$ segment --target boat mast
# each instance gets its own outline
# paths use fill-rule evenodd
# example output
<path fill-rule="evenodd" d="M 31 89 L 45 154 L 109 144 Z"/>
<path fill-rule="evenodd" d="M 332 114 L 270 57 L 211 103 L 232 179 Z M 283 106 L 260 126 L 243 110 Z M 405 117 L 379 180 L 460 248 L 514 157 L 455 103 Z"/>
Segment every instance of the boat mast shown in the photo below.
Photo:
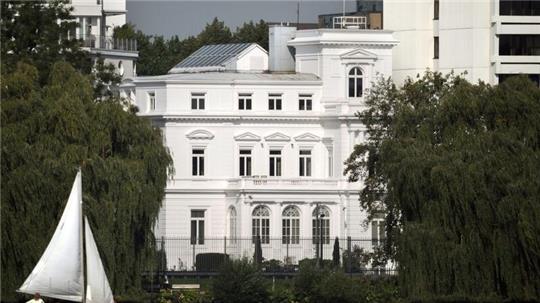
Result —
<path fill-rule="evenodd" d="M 84 244 L 85 240 L 84 229 L 84 217 L 83 210 L 82 187 L 82 176 L 81 169 L 79 166 L 78 175 L 80 181 L 79 183 L 80 207 L 81 211 L 79 220 L 80 228 L 79 227 L 80 233 L 80 237 L 81 241 L 80 242 L 81 262 L 82 284 L 82 290 L 81 294 L 82 294 L 81 302 L 84 303 L 86 302 L 86 276 L 85 265 L 86 261 L 85 256 L 86 255 L 84 250 L 85 246 Z"/>

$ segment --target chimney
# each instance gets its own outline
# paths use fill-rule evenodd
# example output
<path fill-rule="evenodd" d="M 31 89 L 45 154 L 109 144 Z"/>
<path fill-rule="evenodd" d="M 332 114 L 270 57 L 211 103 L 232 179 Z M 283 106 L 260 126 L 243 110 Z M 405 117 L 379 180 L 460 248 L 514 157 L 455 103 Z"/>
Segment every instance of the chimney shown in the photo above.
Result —
<path fill-rule="evenodd" d="M 295 72 L 295 48 L 287 46 L 287 42 L 293 39 L 296 31 L 296 27 L 285 26 L 281 25 L 274 25 L 269 27 L 269 71 L 274 72 Z"/>

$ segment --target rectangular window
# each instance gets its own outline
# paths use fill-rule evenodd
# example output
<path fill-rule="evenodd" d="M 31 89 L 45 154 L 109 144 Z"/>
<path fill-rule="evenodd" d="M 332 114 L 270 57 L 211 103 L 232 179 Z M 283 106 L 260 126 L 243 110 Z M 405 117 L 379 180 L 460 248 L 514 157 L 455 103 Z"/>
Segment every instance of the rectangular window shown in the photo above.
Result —
<path fill-rule="evenodd" d="M 156 103 L 155 92 L 148 92 L 149 112 L 150 111 L 154 111 L 156 107 Z"/>
<path fill-rule="evenodd" d="M 540 1 L 536 0 L 500 0 L 499 13 L 502 16 L 540 16 Z"/>
<path fill-rule="evenodd" d="M 240 150 L 239 173 L 240 176 L 251 176 L 251 169 L 252 165 L 251 164 L 252 160 L 251 155 L 251 150 Z"/>
<path fill-rule="evenodd" d="M 311 155 L 311 150 L 300 150 L 299 163 L 299 176 L 311 176 L 311 162 L 312 164 Z"/>
<path fill-rule="evenodd" d="M 281 110 L 282 108 L 282 95 L 280 94 L 269 94 L 268 104 L 269 108 L 269 110 Z"/>
<path fill-rule="evenodd" d="M 439 20 L 439 0 L 434 0 L 434 17 L 433 19 L 435 20 Z"/>
<path fill-rule="evenodd" d="M 303 110 L 310 111 L 312 110 L 312 95 L 299 95 L 299 110 Z"/>
<path fill-rule="evenodd" d="M 250 94 L 239 94 L 238 103 L 238 109 L 241 110 L 251 110 L 252 108 L 252 95 Z"/>
<path fill-rule="evenodd" d="M 499 55 L 520 56 L 540 56 L 540 35 L 499 35 Z"/>
<path fill-rule="evenodd" d="M 439 37 L 434 37 L 434 57 L 432 58 L 436 59 L 439 59 Z"/>
<path fill-rule="evenodd" d="M 371 222 L 372 236 L 372 246 L 378 246 L 382 245 L 385 239 L 384 220 L 380 219 L 375 219 Z"/>
<path fill-rule="evenodd" d="M 270 219 L 268 218 L 264 218 L 258 217 L 252 219 L 252 240 L 255 245 L 256 241 L 256 236 L 260 234 L 261 240 L 261 244 L 269 244 L 269 232 L 270 230 L 269 225 Z"/>
<path fill-rule="evenodd" d="M 205 237 L 204 224 L 205 211 L 203 210 L 191 210 L 191 244 L 194 245 L 196 244 L 203 245 Z"/>
<path fill-rule="evenodd" d="M 191 96 L 191 109 L 194 110 L 204 110 L 205 108 L 205 94 L 203 93 L 192 93 Z"/>
<path fill-rule="evenodd" d="M 329 218 L 316 218 L 314 217 L 312 221 L 312 225 L 313 229 L 312 231 L 313 239 L 313 244 L 317 244 L 320 243 L 321 233 L 320 233 L 322 230 L 322 234 L 323 244 L 329 244 L 330 242 L 330 237 L 329 233 L 330 229 L 330 222 Z"/>
<path fill-rule="evenodd" d="M 279 150 L 270 150 L 269 165 L 269 175 L 272 176 L 281 176 L 282 167 L 281 166 L 281 151 Z"/>
<path fill-rule="evenodd" d="M 192 175 L 195 176 L 204 176 L 204 149 L 193 149 L 192 152 Z"/>
<path fill-rule="evenodd" d="M 300 221 L 299 218 L 285 218 L 287 219 L 282 219 L 282 244 L 299 244 L 299 232 L 300 230 L 299 225 Z"/>

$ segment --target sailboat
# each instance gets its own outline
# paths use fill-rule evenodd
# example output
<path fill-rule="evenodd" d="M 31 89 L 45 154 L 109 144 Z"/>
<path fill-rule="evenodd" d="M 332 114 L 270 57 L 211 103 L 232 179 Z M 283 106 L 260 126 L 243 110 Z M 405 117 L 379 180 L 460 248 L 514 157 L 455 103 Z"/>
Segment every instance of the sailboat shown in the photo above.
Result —
<path fill-rule="evenodd" d="M 41 296 L 76 302 L 99 303 L 114 303 L 112 292 L 88 221 L 85 215 L 83 222 L 82 199 L 82 183 L 80 169 L 76 177 L 67 203 L 61 218 L 53 236 L 41 258 L 29 276 L 17 291 L 23 293 L 31 294 L 40 293 Z"/>

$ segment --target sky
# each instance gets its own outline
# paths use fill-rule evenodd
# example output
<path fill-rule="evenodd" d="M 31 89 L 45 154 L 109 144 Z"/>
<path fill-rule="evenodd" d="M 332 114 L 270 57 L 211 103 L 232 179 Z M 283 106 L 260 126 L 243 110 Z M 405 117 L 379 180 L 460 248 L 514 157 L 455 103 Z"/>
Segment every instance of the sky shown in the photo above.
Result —
<path fill-rule="evenodd" d="M 309 22 L 316 23 L 319 14 L 334 13 L 342 13 L 343 0 L 301 0 L 297 1 L 283 0 L 243 0 L 239 1 L 215 0 L 171 0 L 167 1 L 157 0 L 127 0 L 127 20 L 132 23 L 146 34 L 169 36 L 177 35 L 181 38 L 197 34 L 216 16 L 234 31 L 239 26 L 251 20 L 256 22 L 262 19 L 268 22 L 296 22 L 297 16 L 297 3 L 300 2 L 300 22 Z M 353 11 L 355 7 L 355 1 L 346 0 L 346 11 Z"/>

